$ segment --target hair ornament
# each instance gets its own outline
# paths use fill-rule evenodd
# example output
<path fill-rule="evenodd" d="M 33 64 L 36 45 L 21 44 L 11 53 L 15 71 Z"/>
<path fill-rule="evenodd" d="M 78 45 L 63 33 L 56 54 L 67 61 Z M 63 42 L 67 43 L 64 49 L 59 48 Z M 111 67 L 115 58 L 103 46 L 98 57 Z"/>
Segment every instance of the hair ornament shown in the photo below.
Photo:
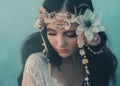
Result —
<path fill-rule="evenodd" d="M 88 41 L 90 41 L 94 38 L 94 34 L 97 34 L 98 32 L 105 31 L 105 28 L 102 26 L 100 21 L 101 15 L 97 14 L 98 13 L 93 13 L 90 9 L 86 9 L 85 13 L 83 15 L 79 15 L 77 16 L 73 15 L 68 12 L 63 12 L 55 13 L 57 12 L 48 13 L 47 10 L 42 7 L 41 7 L 39 16 L 38 17 L 36 20 L 36 21 L 34 25 L 35 28 L 43 29 L 45 25 L 50 24 L 53 26 L 55 26 L 57 28 L 68 30 L 71 24 L 72 23 L 76 22 L 78 25 L 76 30 L 76 34 L 78 35 L 83 33 L 85 37 Z"/>
<path fill-rule="evenodd" d="M 79 54 L 81 55 L 82 59 L 82 64 L 84 65 L 85 73 L 84 82 L 82 86 L 87 85 L 85 86 L 90 86 L 89 77 L 90 73 L 88 67 L 89 60 L 87 59 L 85 49 L 84 50 L 85 46 L 85 44 L 81 49 L 80 47 Z"/>
<path fill-rule="evenodd" d="M 98 18 L 99 15 L 92 12 L 91 11 L 90 9 L 87 9 L 84 14 L 85 15 L 80 15 L 75 18 L 75 20 L 79 25 L 76 30 L 76 34 L 79 35 L 80 34 L 84 34 L 84 35 L 87 40 L 88 41 L 89 41 L 93 40 L 94 36 L 94 34 L 97 34 L 98 32 L 105 31 L 105 29 L 101 24 L 100 20 Z"/>
<path fill-rule="evenodd" d="M 95 51 L 92 49 L 87 45 L 85 45 L 90 52 L 94 54 L 94 55 L 103 53 L 103 49 L 98 50 L 100 51 Z"/>
<path fill-rule="evenodd" d="M 63 12 L 57 13 L 56 12 L 48 13 L 47 10 L 42 7 L 41 7 L 39 16 L 38 17 L 36 20 L 36 21 L 34 25 L 35 28 L 39 28 L 40 29 L 44 27 L 45 25 L 50 24 L 53 26 L 57 27 L 55 28 L 65 29 L 65 30 L 69 29 L 69 28 L 71 24 L 72 23 L 76 22 L 74 20 L 74 15 L 71 14 L 67 12 Z"/>

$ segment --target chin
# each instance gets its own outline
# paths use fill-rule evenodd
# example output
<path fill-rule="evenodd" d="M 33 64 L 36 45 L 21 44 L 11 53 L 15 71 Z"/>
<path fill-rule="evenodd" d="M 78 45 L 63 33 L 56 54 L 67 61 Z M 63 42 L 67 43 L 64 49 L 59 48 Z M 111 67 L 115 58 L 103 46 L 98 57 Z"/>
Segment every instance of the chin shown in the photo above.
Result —
<path fill-rule="evenodd" d="M 72 55 L 68 54 L 65 54 L 63 53 L 58 55 L 62 58 L 68 58 Z"/>

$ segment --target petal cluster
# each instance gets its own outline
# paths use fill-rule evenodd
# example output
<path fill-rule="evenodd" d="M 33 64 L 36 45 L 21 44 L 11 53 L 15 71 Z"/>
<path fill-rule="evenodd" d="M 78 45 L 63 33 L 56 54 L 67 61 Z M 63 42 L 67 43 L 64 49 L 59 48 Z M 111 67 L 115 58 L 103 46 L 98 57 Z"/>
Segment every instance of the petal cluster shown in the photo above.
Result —
<path fill-rule="evenodd" d="M 84 34 L 84 35 L 88 41 L 91 41 L 92 40 L 94 36 L 93 37 L 94 33 L 102 32 L 100 31 L 105 31 L 105 28 L 102 26 L 100 21 L 101 15 L 96 13 L 91 12 L 91 10 L 87 9 L 84 14 L 85 15 L 80 15 L 75 18 L 75 20 L 79 25 L 76 30 L 76 33 L 77 35 L 85 33 Z"/>

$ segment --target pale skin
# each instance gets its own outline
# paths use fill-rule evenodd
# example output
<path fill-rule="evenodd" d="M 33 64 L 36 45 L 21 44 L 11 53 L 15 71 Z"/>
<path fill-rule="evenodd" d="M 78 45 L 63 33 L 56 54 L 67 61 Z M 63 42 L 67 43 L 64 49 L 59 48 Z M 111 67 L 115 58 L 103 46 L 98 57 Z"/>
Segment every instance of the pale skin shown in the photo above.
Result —
<path fill-rule="evenodd" d="M 58 83 L 62 83 L 65 86 L 79 86 L 83 83 L 84 77 L 84 72 L 83 65 L 82 65 L 80 56 L 75 55 L 75 51 L 76 52 L 78 48 L 77 41 L 77 37 L 75 33 L 75 32 L 77 25 L 74 23 L 73 23 L 68 30 L 57 28 L 53 26 L 52 27 L 49 23 L 47 26 L 47 36 L 49 41 L 52 46 L 63 59 L 62 65 L 60 66 L 61 70 L 61 72 L 53 65 L 52 64 L 52 69 L 51 74 L 52 72 L 52 77 L 57 78 L 58 82 Z"/>

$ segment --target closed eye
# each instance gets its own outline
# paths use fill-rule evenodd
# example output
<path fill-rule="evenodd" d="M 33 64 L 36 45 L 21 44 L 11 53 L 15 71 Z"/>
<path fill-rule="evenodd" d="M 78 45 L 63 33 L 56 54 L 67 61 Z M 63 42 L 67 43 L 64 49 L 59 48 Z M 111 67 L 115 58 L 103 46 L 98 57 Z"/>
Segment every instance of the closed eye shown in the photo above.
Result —
<path fill-rule="evenodd" d="M 69 31 L 65 33 L 68 37 L 73 38 L 77 36 L 75 32 L 76 31 Z"/>
<path fill-rule="evenodd" d="M 47 30 L 47 34 L 50 35 L 56 35 L 58 33 L 54 30 L 49 28 Z"/>

